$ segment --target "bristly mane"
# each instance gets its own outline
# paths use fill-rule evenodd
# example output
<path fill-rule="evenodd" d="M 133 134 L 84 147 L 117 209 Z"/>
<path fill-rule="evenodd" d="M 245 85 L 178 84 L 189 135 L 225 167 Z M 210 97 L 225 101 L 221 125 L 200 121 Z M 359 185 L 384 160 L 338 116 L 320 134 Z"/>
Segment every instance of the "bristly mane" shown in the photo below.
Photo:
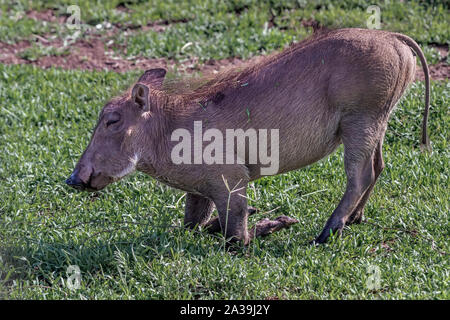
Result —
<path fill-rule="evenodd" d="M 157 93 L 157 99 L 159 107 L 164 109 L 183 110 L 186 106 L 201 103 L 215 98 L 220 95 L 222 90 L 232 87 L 236 87 L 242 84 L 241 82 L 251 75 L 257 73 L 267 66 L 309 45 L 310 44 L 323 38 L 336 30 L 324 29 L 315 30 L 313 34 L 301 41 L 291 45 L 286 49 L 272 53 L 259 59 L 247 62 L 238 67 L 231 67 L 222 71 L 218 74 L 209 74 L 196 78 L 195 77 L 183 78 L 165 79 L 162 90 Z M 131 93 L 131 88 L 123 95 L 129 97 Z"/>
<path fill-rule="evenodd" d="M 275 52 L 256 61 L 251 61 L 244 64 L 242 66 L 229 68 L 216 75 L 209 74 L 199 78 L 184 78 L 169 79 L 164 82 L 163 88 L 163 92 L 170 97 L 175 97 L 187 99 L 193 101 L 207 100 L 213 98 L 224 89 L 230 87 L 237 86 L 246 78 L 250 75 L 258 72 L 265 67 L 305 47 L 313 42 L 319 40 L 335 30 L 323 29 L 319 29 L 310 36 L 298 43 L 293 44 L 286 49 L 280 52 Z"/>

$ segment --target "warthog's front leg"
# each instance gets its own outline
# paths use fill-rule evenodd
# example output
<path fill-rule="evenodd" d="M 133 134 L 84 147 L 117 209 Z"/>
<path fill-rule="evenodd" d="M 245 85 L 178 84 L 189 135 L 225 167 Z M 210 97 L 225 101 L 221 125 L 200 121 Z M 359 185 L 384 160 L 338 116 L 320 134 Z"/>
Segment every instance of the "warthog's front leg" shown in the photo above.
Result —
<path fill-rule="evenodd" d="M 271 234 L 284 228 L 287 228 L 293 224 L 298 223 L 298 220 L 285 216 L 280 216 L 274 220 L 270 220 L 266 218 L 258 222 L 254 227 L 249 230 L 249 235 L 250 239 L 260 236 L 265 236 Z"/>
<path fill-rule="evenodd" d="M 209 199 L 203 196 L 198 195 L 190 193 L 187 193 L 186 196 L 185 209 L 184 226 L 192 229 L 196 227 L 201 226 L 205 228 L 208 232 L 212 233 L 221 232 L 219 217 L 210 218 L 212 212 L 214 207 L 214 203 Z M 252 207 L 248 207 L 248 216 L 252 215 L 256 213 L 257 209 Z"/>
<path fill-rule="evenodd" d="M 286 228 L 299 221 L 285 216 L 280 216 L 274 220 L 264 219 L 256 223 L 256 225 L 248 230 L 247 226 L 247 222 L 249 214 L 253 214 L 257 211 L 247 207 L 246 191 L 246 187 L 242 187 L 231 193 L 220 194 L 222 195 L 214 199 L 219 215 L 218 219 L 214 219 L 209 222 L 205 226 L 210 228 L 210 230 L 221 230 L 222 232 L 229 242 L 243 241 L 243 243 L 247 245 L 255 237 L 268 235 L 281 229 Z"/>
<path fill-rule="evenodd" d="M 202 226 L 207 223 L 210 218 L 214 205 L 212 201 L 202 196 L 193 194 L 188 192 L 186 196 L 185 210 L 184 225 L 189 228 L 194 228 L 198 226 Z"/>
<path fill-rule="evenodd" d="M 270 220 L 266 218 L 256 223 L 253 227 L 248 230 L 249 240 L 253 239 L 260 236 L 264 236 L 268 235 L 272 233 L 288 227 L 293 224 L 298 223 L 298 220 L 285 216 L 280 216 L 274 220 Z M 215 217 L 205 224 L 205 228 L 211 233 L 213 233 L 221 231 L 219 218 Z M 248 207 L 248 216 L 255 215 L 258 211 L 257 209 L 252 207 Z"/>
<path fill-rule="evenodd" d="M 219 217 L 218 216 L 209 220 L 204 226 L 205 229 L 210 233 L 216 233 L 221 231 L 220 222 Z M 250 216 L 256 213 L 257 213 L 257 209 L 252 207 L 248 207 L 247 209 L 248 213 L 248 216 Z"/>
<path fill-rule="evenodd" d="M 246 183 L 234 183 L 229 180 L 228 182 L 231 186 L 235 186 L 233 190 L 228 190 L 225 184 L 214 187 L 212 187 L 213 191 L 211 195 L 218 212 L 218 222 L 220 230 L 228 242 L 236 242 L 241 241 L 245 244 L 248 244 L 249 238 L 247 228 L 247 221 L 248 217 L 246 193 Z"/>

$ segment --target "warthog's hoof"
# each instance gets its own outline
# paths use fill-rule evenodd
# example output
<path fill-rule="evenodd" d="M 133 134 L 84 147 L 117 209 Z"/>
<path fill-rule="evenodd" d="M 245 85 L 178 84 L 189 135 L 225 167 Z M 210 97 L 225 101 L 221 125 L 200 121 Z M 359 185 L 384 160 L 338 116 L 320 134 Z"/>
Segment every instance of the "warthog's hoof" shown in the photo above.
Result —
<path fill-rule="evenodd" d="M 285 216 L 280 216 L 274 220 L 270 220 L 266 218 L 258 222 L 254 227 L 249 230 L 249 234 L 250 238 L 254 238 L 260 236 L 265 236 L 282 229 L 287 228 L 292 225 L 299 222 L 298 220 Z"/>
<path fill-rule="evenodd" d="M 342 232 L 344 228 L 344 224 L 341 220 L 335 219 L 327 222 L 324 228 L 318 237 L 309 244 L 311 244 L 315 245 L 322 244 L 326 243 L 328 239 L 331 235 L 335 235 L 339 237 L 342 235 Z"/>
<path fill-rule="evenodd" d="M 249 208 L 247 208 L 249 216 L 256 214 L 258 211 L 258 209 L 250 206 L 247 207 Z"/>
<path fill-rule="evenodd" d="M 363 216 L 363 212 L 359 211 L 354 211 L 356 212 L 353 212 L 351 216 L 350 216 L 346 222 L 346 226 L 348 226 L 352 224 L 360 224 L 362 221 Z"/>

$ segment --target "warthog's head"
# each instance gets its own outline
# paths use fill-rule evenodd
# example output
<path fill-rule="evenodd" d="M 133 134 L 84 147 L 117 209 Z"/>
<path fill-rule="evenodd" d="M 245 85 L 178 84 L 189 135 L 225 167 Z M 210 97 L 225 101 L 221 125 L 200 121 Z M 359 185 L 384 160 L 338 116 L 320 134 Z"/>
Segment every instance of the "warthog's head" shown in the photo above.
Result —
<path fill-rule="evenodd" d="M 147 130 L 152 113 L 156 107 L 152 101 L 152 90 L 160 90 L 166 71 L 162 69 L 152 69 L 145 72 L 134 86 L 130 95 L 115 99 L 106 104 L 101 111 L 97 124 L 88 146 L 82 155 L 70 177 L 66 180 L 67 184 L 77 189 L 83 190 L 94 191 L 102 189 L 112 182 L 116 181 L 135 170 L 138 163 L 141 158 Z"/>

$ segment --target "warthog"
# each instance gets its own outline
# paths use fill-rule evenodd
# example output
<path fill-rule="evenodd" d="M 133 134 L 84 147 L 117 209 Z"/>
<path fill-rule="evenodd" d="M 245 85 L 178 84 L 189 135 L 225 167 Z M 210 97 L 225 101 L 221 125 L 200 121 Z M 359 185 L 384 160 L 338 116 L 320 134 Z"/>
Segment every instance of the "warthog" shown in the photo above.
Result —
<path fill-rule="evenodd" d="M 254 155 L 249 152 L 252 146 L 247 145 L 244 152 L 231 149 L 233 160 L 238 156 L 246 161 L 202 163 L 175 163 L 171 157 L 173 149 L 180 142 L 173 139 L 174 130 L 192 133 L 195 121 L 201 121 L 203 130 L 213 129 L 224 135 L 227 129 L 256 130 L 278 129 L 279 140 L 269 146 L 267 152 L 279 152 L 277 173 L 282 173 L 308 166 L 330 154 L 343 142 L 347 187 L 341 200 L 314 243 L 325 243 L 331 232 L 340 235 L 345 225 L 361 222 L 364 208 L 376 181 L 384 167 L 382 145 L 390 114 L 409 84 L 414 78 L 417 54 L 424 70 L 426 89 L 422 136 L 422 145 L 428 147 L 427 124 L 430 90 L 429 75 L 425 57 L 416 42 L 405 35 L 382 31 L 359 29 L 341 29 L 320 33 L 279 53 L 271 55 L 260 61 L 208 78 L 194 88 L 178 91 L 165 80 L 166 71 L 162 69 L 147 70 L 129 91 L 107 103 L 102 110 L 91 140 L 66 184 L 82 190 L 99 190 L 137 169 L 173 187 L 187 191 L 184 224 L 192 228 L 199 226 L 213 232 L 222 232 L 228 240 L 248 243 L 253 237 L 266 235 L 295 223 L 295 219 L 282 216 L 274 220 L 262 219 L 252 229 L 247 227 L 248 216 L 256 211 L 247 207 L 246 187 L 250 181 L 260 178 L 264 165 L 261 160 L 248 162 Z M 214 204 L 219 216 L 210 220 Z M 207 139 L 202 138 L 201 147 L 207 146 Z M 198 141 L 193 140 L 193 149 L 198 148 Z M 214 152 L 221 152 L 222 144 Z"/>

